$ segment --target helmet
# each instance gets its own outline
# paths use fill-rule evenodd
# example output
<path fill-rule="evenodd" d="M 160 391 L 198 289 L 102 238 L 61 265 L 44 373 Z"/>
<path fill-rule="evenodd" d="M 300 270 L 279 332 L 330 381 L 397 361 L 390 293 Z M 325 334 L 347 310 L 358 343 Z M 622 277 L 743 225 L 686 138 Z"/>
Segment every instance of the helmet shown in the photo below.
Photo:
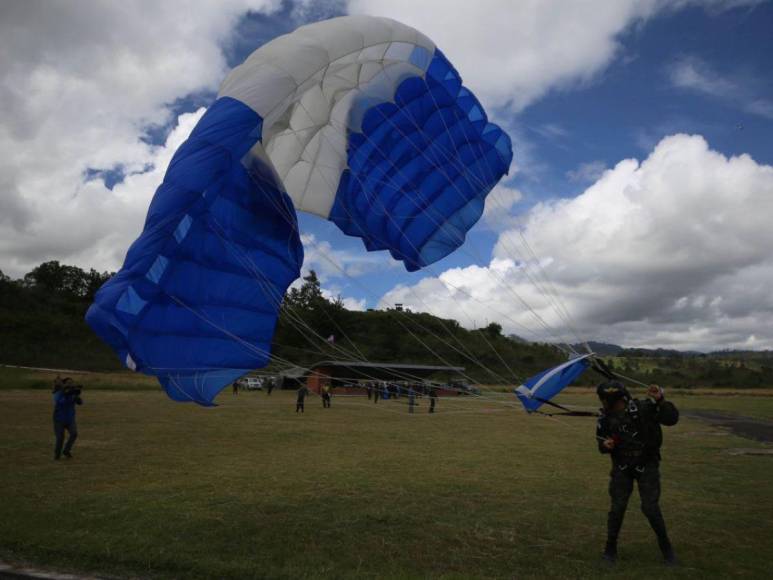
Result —
<path fill-rule="evenodd" d="M 599 398 L 605 406 L 611 406 L 618 400 L 622 399 L 627 402 L 631 399 L 631 395 L 623 384 L 618 381 L 609 381 L 599 385 L 597 388 L 597 394 Z"/>

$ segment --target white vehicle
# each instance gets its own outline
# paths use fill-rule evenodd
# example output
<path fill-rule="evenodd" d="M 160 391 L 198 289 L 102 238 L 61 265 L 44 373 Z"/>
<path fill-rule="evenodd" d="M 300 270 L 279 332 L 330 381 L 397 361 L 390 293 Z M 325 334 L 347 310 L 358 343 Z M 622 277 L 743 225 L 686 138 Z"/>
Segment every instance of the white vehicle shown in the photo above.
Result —
<path fill-rule="evenodd" d="M 253 377 L 244 377 L 238 381 L 242 388 L 246 388 L 248 390 L 262 390 L 263 386 L 263 382 L 261 378 Z"/>

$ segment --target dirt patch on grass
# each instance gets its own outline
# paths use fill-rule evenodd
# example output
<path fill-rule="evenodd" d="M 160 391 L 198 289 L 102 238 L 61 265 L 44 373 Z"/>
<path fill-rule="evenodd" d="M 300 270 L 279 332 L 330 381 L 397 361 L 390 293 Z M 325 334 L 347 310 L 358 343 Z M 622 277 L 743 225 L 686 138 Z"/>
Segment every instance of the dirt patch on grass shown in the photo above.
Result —
<path fill-rule="evenodd" d="M 732 448 L 726 450 L 726 453 L 730 455 L 756 455 L 754 456 L 764 455 L 773 457 L 773 449 L 769 448 Z"/>
<path fill-rule="evenodd" d="M 709 422 L 713 425 L 728 429 L 734 434 L 746 438 L 767 443 L 773 443 L 773 421 L 738 415 L 709 411 L 690 411 L 683 413 L 686 417 L 693 418 Z"/>

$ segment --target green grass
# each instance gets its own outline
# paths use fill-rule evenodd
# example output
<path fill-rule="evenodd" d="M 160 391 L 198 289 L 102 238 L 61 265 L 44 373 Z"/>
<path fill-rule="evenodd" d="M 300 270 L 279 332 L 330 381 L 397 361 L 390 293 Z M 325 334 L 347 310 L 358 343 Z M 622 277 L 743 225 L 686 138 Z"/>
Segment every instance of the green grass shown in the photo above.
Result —
<path fill-rule="evenodd" d="M 529 417 L 501 404 L 509 398 L 483 402 L 468 398 L 440 399 L 438 415 L 428 416 L 424 405 L 411 417 L 399 402 L 372 404 L 363 399 L 335 398 L 329 411 L 311 398 L 305 416 L 295 416 L 293 393 L 275 391 L 271 398 L 261 393 L 223 394 L 218 408 L 208 409 L 174 403 L 142 383 L 135 390 L 126 374 L 108 391 L 111 374 L 83 379 L 87 388 L 78 418 L 81 433 L 72 462 L 52 462 L 51 393 L 24 383 L 30 374 L 0 371 L 0 465 L 0 558 L 92 573 L 161 578 L 662 578 L 767 577 L 773 550 L 773 457 L 728 455 L 727 448 L 760 446 L 754 442 L 719 433 L 701 422 L 686 420 L 666 432 L 662 505 L 684 566 L 674 571 L 661 566 L 654 540 L 633 497 L 623 533 L 620 564 L 613 574 L 598 564 L 606 517 L 608 460 L 596 453 L 593 419 Z M 771 398 L 674 396 L 683 407 L 738 411 L 763 407 L 769 416 Z M 572 393 L 566 400 L 588 407 L 596 406 L 591 394 Z"/>

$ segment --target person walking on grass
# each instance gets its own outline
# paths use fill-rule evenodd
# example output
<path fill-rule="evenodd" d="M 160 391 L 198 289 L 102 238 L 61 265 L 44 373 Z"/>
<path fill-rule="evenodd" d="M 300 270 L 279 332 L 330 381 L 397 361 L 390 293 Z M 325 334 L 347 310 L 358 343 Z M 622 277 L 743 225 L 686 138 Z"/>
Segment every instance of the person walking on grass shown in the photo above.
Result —
<path fill-rule="evenodd" d="M 305 399 L 309 393 L 309 389 L 305 386 L 307 385 L 302 385 L 297 391 L 296 409 L 296 413 L 301 412 L 299 413 L 304 413 Z"/>
<path fill-rule="evenodd" d="M 238 380 L 236 381 L 234 381 L 232 385 L 232 396 L 238 395 L 239 393 L 239 387 Z"/>
<path fill-rule="evenodd" d="M 54 459 L 59 460 L 62 454 L 68 459 L 72 458 L 72 448 L 78 436 L 76 421 L 76 405 L 82 405 L 81 387 L 74 384 L 70 378 L 60 379 L 58 375 L 54 385 L 53 394 L 54 407 L 53 416 L 53 424 L 55 436 L 55 448 Z M 68 434 L 67 440 L 64 444 L 64 436 L 66 430 Z"/>
<path fill-rule="evenodd" d="M 436 413 L 435 412 L 435 408 L 438 396 L 436 388 L 432 387 L 429 391 L 429 396 L 430 404 L 428 413 L 432 414 Z"/>
<path fill-rule="evenodd" d="M 661 490 L 659 464 L 661 459 L 660 450 L 663 440 L 661 425 L 672 426 L 678 422 L 679 414 L 673 403 L 665 400 L 663 389 L 656 385 L 651 385 L 647 391 L 648 399 L 642 400 L 633 399 L 621 382 L 613 381 L 599 385 L 596 391 L 603 406 L 597 425 L 596 436 L 599 451 L 611 457 L 611 470 L 608 490 L 611 502 L 607 523 L 607 538 L 603 559 L 610 564 L 615 564 L 617 557 L 618 539 L 628 502 L 636 482 L 641 500 L 641 509 L 654 531 L 665 562 L 669 565 L 675 565 L 678 561 L 667 533 L 666 526 L 659 504 Z"/>
<path fill-rule="evenodd" d="M 325 384 L 322 388 L 322 398 L 323 408 L 331 408 L 331 390 L 329 385 Z"/>
<path fill-rule="evenodd" d="M 415 402 L 416 397 L 416 393 L 412 385 L 409 385 L 407 391 L 408 403 L 409 413 L 413 414 L 416 401 Z"/>

